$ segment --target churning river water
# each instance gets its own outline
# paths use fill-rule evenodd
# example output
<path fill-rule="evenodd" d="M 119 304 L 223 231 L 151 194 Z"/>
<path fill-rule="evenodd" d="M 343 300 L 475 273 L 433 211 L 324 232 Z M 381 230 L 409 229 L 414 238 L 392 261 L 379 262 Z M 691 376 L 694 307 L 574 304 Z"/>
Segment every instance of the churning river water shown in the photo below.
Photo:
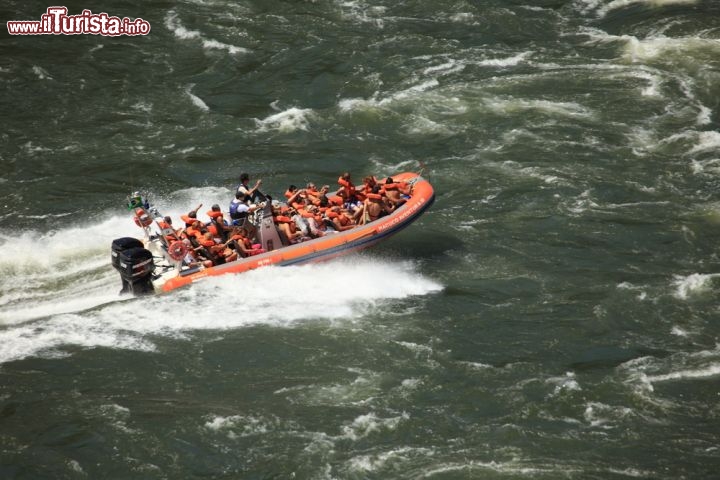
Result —
<path fill-rule="evenodd" d="M 720 479 L 720 261 L 717 248 L 720 229 L 720 2 L 713 0 L 224 0 L 65 2 L 70 14 L 88 10 L 149 21 L 149 35 L 109 37 L 94 35 L 10 36 L 4 24 L 8 20 L 39 20 L 51 4 L 9 0 L 0 5 L 0 377 L 0 479 L 193 479 L 197 478 L 400 479 Z M 119 298 L 120 279 L 110 266 L 109 248 L 113 238 L 139 234 L 123 205 L 130 191 L 144 191 L 161 212 L 177 216 L 202 202 L 227 204 L 241 171 L 263 180 L 263 189 L 278 196 L 291 183 L 333 183 L 344 170 L 358 177 L 422 170 L 436 188 L 436 204 L 408 229 L 369 251 L 327 263 L 262 270 L 204 281 L 169 295 L 137 299 Z"/>

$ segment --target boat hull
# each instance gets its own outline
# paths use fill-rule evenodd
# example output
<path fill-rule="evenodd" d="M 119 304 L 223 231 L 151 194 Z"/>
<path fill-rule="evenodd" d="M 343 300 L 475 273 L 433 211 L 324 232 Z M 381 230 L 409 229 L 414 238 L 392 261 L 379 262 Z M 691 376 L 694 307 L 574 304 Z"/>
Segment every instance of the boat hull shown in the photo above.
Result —
<path fill-rule="evenodd" d="M 221 275 L 242 273 L 259 268 L 275 265 L 284 266 L 327 260 L 372 246 L 407 227 L 434 203 L 434 191 L 429 182 L 415 173 L 402 173 L 392 177 L 395 181 L 413 183 L 412 195 L 404 204 L 391 214 L 369 223 L 346 231 L 327 235 L 315 239 L 239 260 L 190 273 L 181 273 L 156 286 L 159 291 L 168 292 L 208 277 Z"/>

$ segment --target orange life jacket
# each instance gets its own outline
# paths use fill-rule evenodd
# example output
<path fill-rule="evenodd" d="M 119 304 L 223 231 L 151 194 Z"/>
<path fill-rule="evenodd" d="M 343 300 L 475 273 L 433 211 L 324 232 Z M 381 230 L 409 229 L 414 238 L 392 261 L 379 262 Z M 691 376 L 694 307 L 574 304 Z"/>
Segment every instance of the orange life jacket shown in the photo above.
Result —
<path fill-rule="evenodd" d="M 199 240 L 202 238 L 203 234 L 202 230 L 191 226 L 185 230 L 186 235 L 194 237 Z"/>
<path fill-rule="evenodd" d="M 163 220 L 158 221 L 158 225 L 164 238 L 170 242 L 174 240 L 178 240 L 179 236 L 177 232 L 172 228 L 172 226 Z"/>
<path fill-rule="evenodd" d="M 344 196 L 346 200 L 350 200 L 357 193 L 354 184 L 350 181 L 345 180 L 340 176 L 337 183 L 343 187 Z"/>

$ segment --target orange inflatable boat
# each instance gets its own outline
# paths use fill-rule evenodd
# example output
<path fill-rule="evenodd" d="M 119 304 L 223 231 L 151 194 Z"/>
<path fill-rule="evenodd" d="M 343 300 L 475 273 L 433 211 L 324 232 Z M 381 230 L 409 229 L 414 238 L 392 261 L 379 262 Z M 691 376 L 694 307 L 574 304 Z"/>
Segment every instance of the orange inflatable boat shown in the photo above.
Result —
<path fill-rule="evenodd" d="M 416 173 L 402 173 L 392 176 L 393 182 L 407 184 L 407 200 L 390 214 L 341 232 L 335 232 L 295 244 L 288 244 L 287 239 L 281 241 L 270 213 L 256 222 L 257 238 L 262 248 L 261 253 L 214 266 L 186 263 L 183 258 L 187 252 L 178 242 L 169 241 L 162 218 L 157 211 L 138 197 L 134 205 L 135 223 L 145 230 L 145 241 L 127 237 L 116 239 L 112 246 L 112 264 L 120 273 L 123 284 L 123 292 L 142 294 L 167 292 L 211 276 L 242 273 L 251 270 L 273 265 L 282 266 L 327 260 L 372 246 L 407 227 L 428 209 L 434 201 L 434 189 L 428 181 Z M 157 232 L 152 231 L 157 226 Z M 377 182 L 383 184 L 385 180 Z"/>

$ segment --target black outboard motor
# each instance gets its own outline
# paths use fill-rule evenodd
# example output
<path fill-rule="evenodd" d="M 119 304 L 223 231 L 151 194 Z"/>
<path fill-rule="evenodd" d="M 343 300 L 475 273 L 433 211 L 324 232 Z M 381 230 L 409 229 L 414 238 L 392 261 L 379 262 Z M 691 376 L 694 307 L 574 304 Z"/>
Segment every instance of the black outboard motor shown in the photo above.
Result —
<path fill-rule="evenodd" d="M 122 281 L 122 289 L 120 293 L 130 293 L 134 295 L 141 295 L 154 293 L 154 288 L 152 282 L 152 274 L 155 268 L 152 252 L 144 248 L 143 244 L 140 240 L 129 237 L 123 237 L 113 241 L 112 245 L 111 256 L 112 263 L 114 268 L 119 271 Z"/>

